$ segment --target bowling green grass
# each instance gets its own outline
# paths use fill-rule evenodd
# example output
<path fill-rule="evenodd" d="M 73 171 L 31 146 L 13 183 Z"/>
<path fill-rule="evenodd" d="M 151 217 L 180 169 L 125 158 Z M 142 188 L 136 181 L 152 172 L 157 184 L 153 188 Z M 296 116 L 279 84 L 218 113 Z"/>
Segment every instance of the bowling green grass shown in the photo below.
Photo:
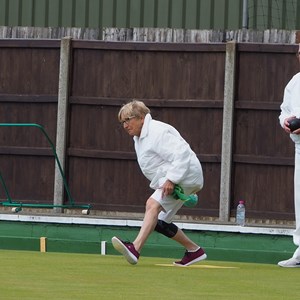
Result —
<path fill-rule="evenodd" d="M 286 269 L 273 265 L 248 263 L 220 262 L 207 260 L 189 267 L 178 267 L 172 266 L 173 259 L 141 257 L 137 266 L 130 265 L 119 255 L 104 256 L 92 254 L 46 253 L 23 251 L 14 251 L 0 250 L 0 299 L 7 300 L 12 299 L 29 300 L 90 299 L 161 299 L 176 300 L 201 299 L 205 300 L 214 299 L 259 299 L 289 299 L 300 299 L 300 269 Z"/>

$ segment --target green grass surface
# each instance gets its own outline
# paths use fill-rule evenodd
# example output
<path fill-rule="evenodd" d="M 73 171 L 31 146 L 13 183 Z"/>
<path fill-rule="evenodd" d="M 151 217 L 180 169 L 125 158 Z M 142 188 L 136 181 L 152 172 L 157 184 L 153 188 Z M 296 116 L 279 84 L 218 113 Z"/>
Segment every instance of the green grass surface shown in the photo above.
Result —
<path fill-rule="evenodd" d="M 0 299 L 31 299 L 54 300 L 61 299 L 178 299 L 259 299 L 299 299 L 300 285 L 300 269 L 292 269 L 280 268 L 275 265 L 244 263 L 205 261 L 189 267 L 175 267 L 171 265 L 173 259 L 163 258 L 150 258 L 142 257 L 138 265 L 133 266 L 128 264 L 121 256 L 105 256 L 90 254 L 46 253 L 23 251 L 12 251 L 0 250 Z"/>

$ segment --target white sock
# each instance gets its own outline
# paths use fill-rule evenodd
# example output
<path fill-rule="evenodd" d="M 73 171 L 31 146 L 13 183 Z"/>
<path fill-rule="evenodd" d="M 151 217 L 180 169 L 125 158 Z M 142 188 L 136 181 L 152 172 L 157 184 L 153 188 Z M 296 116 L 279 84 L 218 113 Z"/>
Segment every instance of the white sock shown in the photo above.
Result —
<path fill-rule="evenodd" d="M 189 250 L 187 251 L 192 253 L 197 251 L 202 247 L 199 247 L 195 250 Z"/>

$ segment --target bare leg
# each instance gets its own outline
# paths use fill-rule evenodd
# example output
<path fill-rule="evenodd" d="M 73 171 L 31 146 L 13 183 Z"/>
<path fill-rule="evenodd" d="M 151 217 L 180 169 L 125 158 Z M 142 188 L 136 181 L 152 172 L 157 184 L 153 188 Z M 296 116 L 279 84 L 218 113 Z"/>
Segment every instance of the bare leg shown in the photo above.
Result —
<path fill-rule="evenodd" d="M 193 242 L 193 241 L 188 238 L 182 230 L 178 228 L 178 230 L 176 234 L 172 239 L 184 246 L 188 251 L 194 251 L 198 249 L 199 247 L 198 245 Z"/>
<path fill-rule="evenodd" d="M 149 236 L 153 231 L 157 223 L 158 219 L 158 215 L 162 208 L 160 204 L 158 202 L 151 198 L 150 197 L 147 201 L 145 214 L 142 226 L 139 232 L 139 233 L 133 243 L 134 247 L 135 247 L 136 251 L 140 252 L 144 244 Z"/>

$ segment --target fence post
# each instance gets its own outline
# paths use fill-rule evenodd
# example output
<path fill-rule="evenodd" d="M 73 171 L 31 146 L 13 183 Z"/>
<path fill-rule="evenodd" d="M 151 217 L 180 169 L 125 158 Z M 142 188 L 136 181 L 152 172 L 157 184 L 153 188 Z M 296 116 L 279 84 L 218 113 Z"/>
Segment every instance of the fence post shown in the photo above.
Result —
<path fill-rule="evenodd" d="M 224 91 L 223 122 L 222 141 L 221 166 L 220 191 L 219 219 L 221 221 L 227 222 L 230 218 L 231 183 L 232 157 L 232 136 L 233 128 L 234 102 L 235 78 L 236 45 L 236 42 L 228 42 L 226 45 L 225 76 Z"/>
<path fill-rule="evenodd" d="M 66 37 L 61 40 L 60 57 L 59 85 L 58 90 L 57 124 L 56 147 L 57 156 L 61 164 L 63 171 L 65 171 L 66 145 L 66 132 L 67 126 L 68 104 L 69 79 L 70 61 L 71 37 Z M 63 179 L 56 163 L 55 170 L 54 195 L 54 205 L 63 205 L 64 199 L 64 188 Z M 54 212 L 60 213 L 62 212 L 62 208 L 54 208 Z"/>

